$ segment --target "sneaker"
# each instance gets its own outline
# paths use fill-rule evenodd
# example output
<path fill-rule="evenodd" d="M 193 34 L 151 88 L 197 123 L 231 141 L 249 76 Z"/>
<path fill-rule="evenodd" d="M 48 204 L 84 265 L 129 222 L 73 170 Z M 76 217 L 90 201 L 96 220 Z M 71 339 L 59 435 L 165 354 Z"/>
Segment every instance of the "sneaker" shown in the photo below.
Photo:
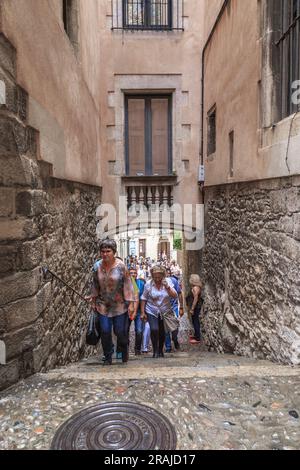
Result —
<path fill-rule="evenodd" d="M 114 352 L 114 346 L 113 344 L 111 352 L 111 356 L 113 356 Z M 103 355 L 101 360 L 102 360 L 103 363 L 106 359 L 106 357 L 107 356 Z"/>
<path fill-rule="evenodd" d="M 123 352 L 117 352 L 116 355 L 116 359 L 121 360 L 123 358 L 122 353 Z"/>
<path fill-rule="evenodd" d="M 172 349 L 167 349 L 165 352 L 169 354 L 170 353 L 172 353 Z"/>
<path fill-rule="evenodd" d="M 127 352 L 123 353 L 121 353 L 122 358 L 122 362 L 125 363 L 127 363 L 129 359 L 129 353 Z"/>
<path fill-rule="evenodd" d="M 191 339 L 190 342 L 190 344 L 200 344 L 201 342 L 201 340 L 193 339 Z"/>

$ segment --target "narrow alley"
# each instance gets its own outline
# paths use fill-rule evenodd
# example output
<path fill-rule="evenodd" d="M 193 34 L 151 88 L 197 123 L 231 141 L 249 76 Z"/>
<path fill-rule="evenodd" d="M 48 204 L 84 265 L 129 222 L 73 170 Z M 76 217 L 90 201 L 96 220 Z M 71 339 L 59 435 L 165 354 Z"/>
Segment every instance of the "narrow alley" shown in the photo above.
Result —
<path fill-rule="evenodd" d="M 300 450 L 300 0 L 0 0 L 0 450 L 82 449 L 121 450 Z"/>

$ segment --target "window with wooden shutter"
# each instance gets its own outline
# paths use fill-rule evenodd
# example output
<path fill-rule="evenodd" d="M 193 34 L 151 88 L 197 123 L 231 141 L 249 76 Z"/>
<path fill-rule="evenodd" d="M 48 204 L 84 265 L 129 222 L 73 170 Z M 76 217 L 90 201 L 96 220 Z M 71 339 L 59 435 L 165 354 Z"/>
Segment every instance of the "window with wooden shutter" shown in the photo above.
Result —
<path fill-rule="evenodd" d="M 168 99 L 154 99 L 151 101 L 152 121 L 152 166 L 153 174 L 164 175 L 168 175 L 168 154 L 169 150 L 168 147 L 169 141 L 168 136 L 169 128 L 168 105 Z"/>
<path fill-rule="evenodd" d="M 172 146 L 171 142 L 172 138 L 171 127 L 171 96 L 167 95 L 149 96 L 126 96 L 126 174 L 129 176 L 166 176 L 172 174 Z"/>
<path fill-rule="evenodd" d="M 128 99 L 128 148 L 130 157 L 129 162 L 129 174 L 132 176 L 142 174 L 140 175 L 145 175 L 145 101 L 141 99 Z"/>

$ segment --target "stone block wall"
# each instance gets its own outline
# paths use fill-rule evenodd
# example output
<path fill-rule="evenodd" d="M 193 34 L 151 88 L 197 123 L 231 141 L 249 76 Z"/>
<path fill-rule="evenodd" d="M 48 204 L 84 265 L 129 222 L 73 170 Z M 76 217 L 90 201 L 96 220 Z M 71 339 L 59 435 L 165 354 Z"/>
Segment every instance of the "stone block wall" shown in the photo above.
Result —
<path fill-rule="evenodd" d="M 203 256 L 203 272 L 206 284 L 205 312 L 202 323 L 207 344 L 214 350 L 267 359 L 287 364 L 300 364 L 300 176 L 287 178 L 206 188 L 206 244 Z"/>
<path fill-rule="evenodd" d="M 43 277 L 41 267 L 46 265 L 81 293 L 88 284 L 93 261 L 97 255 L 96 240 L 96 209 L 101 201 L 101 188 L 56 179 L 51 176 L 51 166 L 38 158 L 38 132 L 26 125 L 27 95 L 15 82 L 15 51 L 4 36 L 0 34 L 0 78 L 6 85 L 6 104 L 0 106 L 0 338 L 2 357 L 4 348 L 6 364 L 0 365 L 0 390 L 28 375 L 74 361 L 90 353 L 91 349 L 85 346 L 85 334 L 88 310 L 84 303 L 57 281 Z"/>

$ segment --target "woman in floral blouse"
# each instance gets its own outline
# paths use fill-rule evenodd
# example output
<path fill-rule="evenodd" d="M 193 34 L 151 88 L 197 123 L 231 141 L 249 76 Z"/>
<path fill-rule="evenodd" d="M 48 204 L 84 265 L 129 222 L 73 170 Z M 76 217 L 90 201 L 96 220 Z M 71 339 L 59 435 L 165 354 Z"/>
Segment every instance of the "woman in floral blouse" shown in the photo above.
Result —
<path fill-rule="evenodd" d="M 92 299 L 93 307 L 99 312 L 102 345 L 105 358 L 104 365 L 110 365 L 112 362 L 112 326 L 117 339 L 119 348 L 122 353 L 122 362 L 128 362 L 128 322 L 129 316 L 133 315 L 134 311 L 135 293 L 129 274 L 123 262 L 115 256 L 117 250 L 116 241 L 107 239 L 101 242 L 100 247 L 101 260 L 98 265 L 98 269 L 94 274 L 92 292 Z"/>

